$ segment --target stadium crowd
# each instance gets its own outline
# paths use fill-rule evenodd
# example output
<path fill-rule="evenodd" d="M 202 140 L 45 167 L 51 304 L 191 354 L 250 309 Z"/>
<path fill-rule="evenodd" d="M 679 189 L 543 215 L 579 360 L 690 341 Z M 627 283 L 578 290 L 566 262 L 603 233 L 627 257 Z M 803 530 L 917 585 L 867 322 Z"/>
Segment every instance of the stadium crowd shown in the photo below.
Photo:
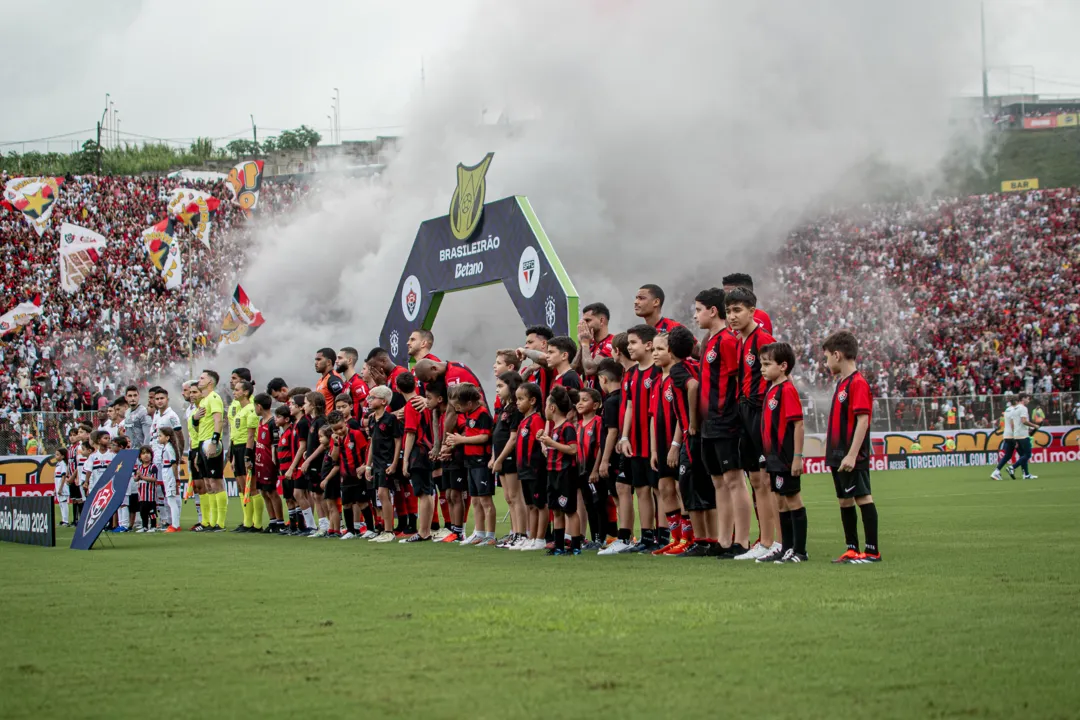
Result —
<path fill-rule="evenodd" d="M 0 347 L 0 409 L 12 424 L 18 423 L 20 413 L 102 410 L 130 377 L 144 378 L 166 374 L 174 364 L 187 365 L 190 343 L 196 355 L 205 352 L 217 326 L 217 313 L 241 271 L 252 226 L 230 202 L 224 182 L 206 184 L 162 177 L 66 177 L 44 234 L 39 237 L 18 211 L 0 208 L 0 258 L 6 271 L 0 281 L 0 313 L 22 302 L 40 298 L 43 313 L 20 331 L 4 337 Z M 183 247 L 184 279 L 181 291 L 166 291 L 159 273 L 153 268 L 140 234 L 166 216 L 166 200 L 171 191 L 184 185 L 206 190 L 222 201 L 213 219 L 211 246 L 208 250 L 180 225 L 175 233 Z M 60 226 L 68 221 L 104 235 L 110 244 L 101 252 L 97 267 L 75 294 L 61 290 L 58 256 Z M 260 196 L 260 214 L 285 212 L 302 197 L 306 189 L 287 183 L 263 183 Z M 0 173 L 0 186 L 10 178 Z"/>

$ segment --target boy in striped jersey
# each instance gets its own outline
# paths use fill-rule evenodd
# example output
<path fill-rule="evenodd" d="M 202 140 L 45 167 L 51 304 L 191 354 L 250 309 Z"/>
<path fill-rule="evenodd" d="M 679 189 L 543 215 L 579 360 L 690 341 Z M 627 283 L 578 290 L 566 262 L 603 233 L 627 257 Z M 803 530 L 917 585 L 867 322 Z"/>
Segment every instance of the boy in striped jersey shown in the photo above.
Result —
<path fill-rule="evenodd" d="M 623 379 L 623 396 L 622 431 L 618 449 L 628 464 L 624 485 L 628 482 L 632 488 L 620 489 L 620 517 L 626 516 L 632 528 L 633 498 L 628 491 L 632 489 L 637 498 L 642 531 L 641 541 L 629 548 L 628 552 L 650 552 L 664 544 L 657 536 L 654 499 L 654 490 L 658 485 L 658 474 L 650 467 L 650 423 L 649 400 L 654 383 L 659 382 L 662 371 L 653 363 L 652 344 L 657 332 L 654 327 L 642 323 L 627 330 L 627 347 L 629 358 L 637 363 L 627 371 Z"/>
<path fill-rule="evenodd" d="M 772 561 L 778 564 L 807 562 L 808 558 L 806 550 L 807 518 L 801 497 L 801 475 L 803 471 L 803 456 L 804 430 L 801 398 L 790 377 L 796 361 L 792 348 L 786 343 L 773 343 L 760 348 L 761 373 L 770 384 L 767 392 L 762 415 L 762 442 L 766 459 L 766 468 L 770 475 L 771 487 L 778 503 L 783 555 Z M 769 562 L 765 556 L 756 562 Z"/>

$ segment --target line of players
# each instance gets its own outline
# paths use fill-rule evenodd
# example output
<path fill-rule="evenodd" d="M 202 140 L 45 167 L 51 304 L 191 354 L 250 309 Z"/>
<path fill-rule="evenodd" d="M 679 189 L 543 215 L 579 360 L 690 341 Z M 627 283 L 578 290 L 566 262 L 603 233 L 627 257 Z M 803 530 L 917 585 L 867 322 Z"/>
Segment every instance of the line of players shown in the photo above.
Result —
<path fill-rule="evenodd" d="M 603 555 L 642 552 L 679 556 L 794 563 L 806 561 L 807 520 L 800 493 L 803 436 L 801 400 L 789 376 L 797 361 L 790 346 L 773 341 L 769 316 L 759 309 L 749 276 L 737 274 L 695 296 L 695 322 L 706 334 L 700 345 L 690 331 L 662 315 L 664 291 L 645 284 L 635 296 L 635 313 L 643 322 L 615 336 L 608 331 L 609 310 L 600 302 L 584 308 L 577 339 L 554 337 L 548 327 L 528 328 L 524 347 L 497 353 L 495 416 L 491 414 L 479 380 L 468 367 L 433 356 L 431 332 L 414 331 L 408 345 L 414 371 L 393 364 L 384 349 L 372 349 L 358 373 L 358 351 L 323 349 L 316 354 L 317 387 L 291 389 L 278 377 L 256 396 L 249 371 L 240 367 L 229 377 L 234 399 L 227 414 L 216 388 L 220 378 L 210 369 L 186 387 L 192 489 L 202 502 L 198 532 L 223 530 L 228 496 L 224 493 L 222 438 L 228 424 L 234 476 L 242 480 L 245 514 L 238 530 L 414 543 L 434 540 L 563 554 L 596 548 Z M 850 332 L 837 332 L 822 344 L 827 366 L 837 377 L 825 451 L 840 505 L 847 549 L 835 562 L 879 562 L 876 508 L 869 487 L 871 388 L 857 371 L 858 343 Z M 501 484 L 510 509 L 511 533 L 496 540 L 493 495 Z M 859 550 L 857 507 L 862 516 L 866 544 Z M 759 538 L 750 542 L 751 514 L 757 514 Z M 472 534 L 464 534 L 470 509 L 474 516 Z M 642 535 L 634 540 L 635 504 Z"/>

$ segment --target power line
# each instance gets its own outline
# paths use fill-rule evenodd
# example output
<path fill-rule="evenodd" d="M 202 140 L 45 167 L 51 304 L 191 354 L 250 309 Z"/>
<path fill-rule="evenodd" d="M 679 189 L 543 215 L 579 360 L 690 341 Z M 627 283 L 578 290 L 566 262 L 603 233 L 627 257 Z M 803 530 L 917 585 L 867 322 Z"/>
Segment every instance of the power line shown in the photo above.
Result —
<path fill-rule="evenodd" d="M 6 146 L 23 144 L 28 143 L 35 143 L 58 139 L 86 133 L 94 132 L 95 128 L 90 128 L 88 129 L 75 131 L 52 136 L 45 137 L 34 139 L 11 141 L 6 141 L 0 142 L 0 146 Z"/>

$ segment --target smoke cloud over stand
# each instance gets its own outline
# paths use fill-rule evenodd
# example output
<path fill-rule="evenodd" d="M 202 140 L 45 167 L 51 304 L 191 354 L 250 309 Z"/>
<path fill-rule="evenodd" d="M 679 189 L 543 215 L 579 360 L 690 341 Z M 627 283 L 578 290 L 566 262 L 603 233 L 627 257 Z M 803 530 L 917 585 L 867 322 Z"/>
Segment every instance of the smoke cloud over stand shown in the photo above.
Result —
<path fill-rule="evenodd" d="M 414 101 L 402 149 L 378 183 L 344 181 L 317 194 L 310 209 L 286 224 L 260 231 L 242 281 L 268 322 L 247 344 L 223 352 L 217 366 L 250 365 L 261 384 L 276 374 L 297 385 L 313 380 L 312 360 L 318 347 L 354 345 L 363 353 L 374 345 L 420 221 L 447 213 L 458 162 L 474 163 L 490 150 L 497 153 L 487 176 L 487 199 L 527 194 L 585 303 L 600 300 L 611 306 L 613 329 L 633 323 L 631 298 L 641 284 L 654 281 L 669 291 L 668 315 L 683 316 L 693 292 L 736 270 L 763 273 L 768 254 L 797 222 L 815 213 L 823 199 L 861 201 L 852 173 L 870 158 L 920 177 L 932 173 L 948 149 L 950 100 L 968 72 L 978 9 L 972 3 L 906 2 L 657 3 L 656 1 L 484 3 L 456 48 L 443 57 L 426 59 L 428 83 Z M 493 301 L 501 287 L 449 297 L 436 326 L 436 353 L 468 362 L 484 377 L 494 348 L 521 344 L 522 326 L 509 300 Z M 849 197 L 836 197 L 837 188 L 851 188 Z"/>

